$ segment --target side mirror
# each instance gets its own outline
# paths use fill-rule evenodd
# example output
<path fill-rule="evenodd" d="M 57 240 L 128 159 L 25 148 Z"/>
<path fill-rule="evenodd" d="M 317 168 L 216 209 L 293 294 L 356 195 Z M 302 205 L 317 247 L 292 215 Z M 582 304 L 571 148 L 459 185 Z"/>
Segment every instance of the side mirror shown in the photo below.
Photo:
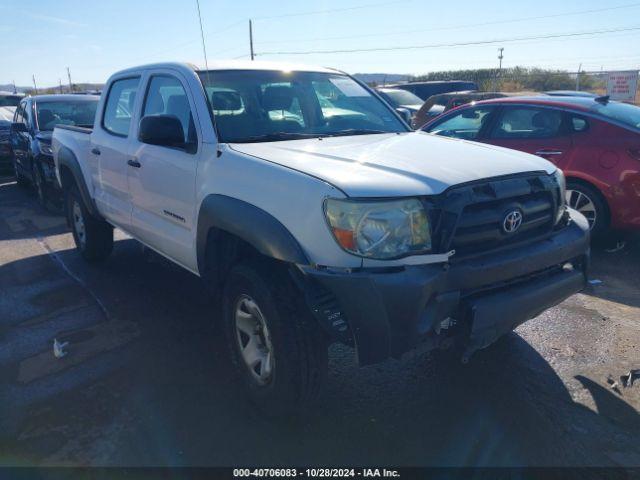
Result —
<path fill-rule="evenodd" d="M 140 123 L 139 136 L 140 141 L 147 144 L 170 147 L 185 148 L 185 138 L 181 122 L 175 116 L 169 115 L 150 115 L 143 117 Z"/>
<path fill-rule="evenodd" d="M 28 131 L 27 126 L 23 123 L 20 122 L 16 123 L 15 122 L 11 124 L 11 130 L 12 132 L 21 133 L 27 133 Z"/>
<path fill-rule="evenodd" d="M 412 115 L 411 111 L 405 108 L 401 107 L 395 109 L 396 111 L 403 119 L 408 125 L 411 125 L 412 121 Z"/>

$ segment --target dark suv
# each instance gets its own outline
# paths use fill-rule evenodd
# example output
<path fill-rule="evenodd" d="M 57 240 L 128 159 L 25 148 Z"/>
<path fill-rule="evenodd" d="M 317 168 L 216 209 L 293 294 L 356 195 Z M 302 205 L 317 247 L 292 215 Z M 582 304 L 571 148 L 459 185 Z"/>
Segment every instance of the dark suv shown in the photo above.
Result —
<path fill-rule="evenodd" d="M 33 185 L 37 193 L 39 202 L 44 206 L 48 206 L 48 201 L 56 199 L 57 195 L 52 195 L 57 188 L 51 144 L 51 138 L 54 126 L 62 124 L 76 126 L 92 127 L 99 97 L 90 95 L 42 95 L 24 98 L 17 107 L 12 123 L 10 140 L 13 157 L 13 167 L 18 184 L 23 186 L 29 184 Z"/>
<path fill-rule="evenodd" d="M 437 94 L 461 91 L 473 91 L 478 90 L 478 86 L 475 82 L 454 80 L 455 81 L 440 81 L 414 82 L 390 86 L 390 88 L 400 89 L 408 91 L 414 94 L 425 101 L 430 97 Z"/>

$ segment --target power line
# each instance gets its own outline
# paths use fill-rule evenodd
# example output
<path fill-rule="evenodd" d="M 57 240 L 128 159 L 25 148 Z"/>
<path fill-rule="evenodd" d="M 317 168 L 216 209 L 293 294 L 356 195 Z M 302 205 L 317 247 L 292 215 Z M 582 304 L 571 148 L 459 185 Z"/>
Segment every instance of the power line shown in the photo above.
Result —
<path fill-rule="evenodd" d="M 347 49 L 319 50 L 295 51 L 284 51 L 262 52 L 255 55 L 296 55 L 319 54 L 352 53 L 366 52 L 391 51 L 421 49 L 483 45 L 518 41 L 563 38 L 574 37 L 588 35 L 599 35 L 611 33 L 640 30 L 639 26 L 627 28 L 581 32 L 575 32 L 563 34 L 558 34 L 531 36 L 517 37 L 475 41 L 448 43 L 402 46 Z"/>
<path fill-rule="evenodd" d="M 470 28 L 528 21 L 554 18 L 601 12 L 620 9 L 636 7 L 640 6 L 640 3 L 632 3 L 618 6 L 578 11 L 528 17 L 522 17 L 513 19 L 492 21 L 477 23 L 414 30 L 406 30 L 383 33 L 378 32 L 374 33 L 354 35 L 326 37 L 318 37 L 303 39 L 295 39 L 295 42 L 309 42 L 316 41 L 339 40 L 365 38 L 376 37 L 376 38 L 417 33 L 451 30 Z M 292 40 L 278 40 L 276 41 L 266 41 L 260 43 L 262 44 L 275 44 L 290 43 Z"/>
<path fill-rule="evenodd" d="M 398 0 L 394 1 L 390 1 L 366 4 L 349 7 L 302 12 L 285 14 L 271 16 L 255 17 L 252 19 L 256 20 L 269 20 L 302 16 L 306 16 L 349 11 L 361 9 L 378 7 L 410 2 L 413 0 Z"/>

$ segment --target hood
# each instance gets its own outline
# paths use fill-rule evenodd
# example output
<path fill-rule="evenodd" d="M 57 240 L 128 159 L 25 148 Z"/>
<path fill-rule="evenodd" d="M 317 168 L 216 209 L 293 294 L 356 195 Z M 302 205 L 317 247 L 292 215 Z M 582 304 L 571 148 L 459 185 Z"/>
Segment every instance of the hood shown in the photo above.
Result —
<path fill-rule="evenodd" d="M 0 107 L 0 120 L 6 120 L 10 122 L 14 119 L 13 118 L 15 111 L 16 107 L 10 107 L 6 106 L 4 107 Z"/>
<path fill-rule="evenodd" d="M 36 138 L 40 141 L 44 143 L 50 144 L 52 140 L 52 136 L 53 132 L 51 131 L 41 131 L 36 134 Z"/>
<path fill-rule="evenodd" d="M 451 186 L 484 178 L 534 171 L 554 172 L 557 167 L 542 158 L 513 150 L 472 142 L 437 136 L 422 132 L 413 132 L 398 134 L 382 134 L 272 142 L 229 145 L 233 150 L 266 160 L 311 175 L 327 182 L 340 189 L 350 197 L 372 197 L 430 195 L 439 194 Z"/>

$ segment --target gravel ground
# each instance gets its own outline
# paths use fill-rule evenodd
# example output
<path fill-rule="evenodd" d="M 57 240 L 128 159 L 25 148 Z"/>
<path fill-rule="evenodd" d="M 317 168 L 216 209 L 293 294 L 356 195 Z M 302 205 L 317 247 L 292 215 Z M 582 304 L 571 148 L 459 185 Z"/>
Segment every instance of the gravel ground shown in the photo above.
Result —
<path fill-rule="evenodd" d="M 97 268 L 82 262 L 61 216 L 43 211 L 31 195 L 8 180 L 0 181 L 0 397 L 1 465 L 58 465 L 161 466 L 165 465 L 230 466 L 262 465 L 529 466 L 640 466 L 640 380 L 626 388 L 619 377 L 640 366 L 640 238 L 631 238 L 625 249 L 612 253 L 594 248 L 591 279 L 600 281 L 523 326 L 464 365 L 449 352 L 409 357 L 359 369 L 348 347 L 331 347 L 329 380 L 315 412 L 306 418 L 277 423 L 264 419 L 242 399 L 229 372 L 224 343 L 216 324 L 216 311 L 198 278 L 144 251 L 137 242 L 120 235 L 111 259 Z M 69 343 L 67 356 L 57 360 L 52 353 L 53 339 Z"/>

